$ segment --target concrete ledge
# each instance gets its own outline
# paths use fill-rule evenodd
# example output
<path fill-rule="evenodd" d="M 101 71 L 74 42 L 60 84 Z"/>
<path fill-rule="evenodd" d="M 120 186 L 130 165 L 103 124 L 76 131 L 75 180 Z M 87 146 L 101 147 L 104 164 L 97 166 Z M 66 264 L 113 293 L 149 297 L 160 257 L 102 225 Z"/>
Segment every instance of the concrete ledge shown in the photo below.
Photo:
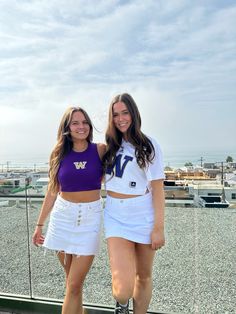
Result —
<path fill-rule="evenodd" d="M 0 298 L 0 311 L 4 311 L 10 313 L 15 313 L 19 314 L 24 313 L 30 314 L 31 313 L 45 314 L 50 313 L 60 314 L 61 312 L 62 302 L 57 302 L 45 300 L 38 300 L 32 299 L 25 297 L 13 296 L 9 296 L 1 295 Z"/>
<path fill-rule="evenodd" d="M 55 314 L 61 314 L 62 302 L 63 301 L 51 299 L 36 299 L 25 296 L 2 294 L 0 296 L 0 313 L 4 313 L 4 312 L 8 313 L 21 314 L 25 313 L 28 314 L 48 314 L 46 313 Z M 110 314 L 114 313 L 114 309 L 110 307 L 106 307 L 95 304 L 84 304 L 84 314 Z M 153 313 L 154 314 L 165 314 L 158 312 L 148 312 L 149 314 Z M 170 314 L 172 313 L 167 313 Z"/>
<path fill-rule="evenodd" d="M 30 314 L 48 314 L 46 313 L 55 314 L 60 314 L 62 306 L 62 301 L 58 300 L 48 299 L 36 299 L 25 296 L 14 295 L 2 294 L 0 297 L 0 313 L 4 312 L 17 314 L 21 314 L 25 313 Z M 87 304 L 84 304 L 84 313 L 89 314 L 99 314 L 103 313 L 106 314 L 113 313 L 113 309 L 108 307 L 106 308 L 103 306 Z"/>

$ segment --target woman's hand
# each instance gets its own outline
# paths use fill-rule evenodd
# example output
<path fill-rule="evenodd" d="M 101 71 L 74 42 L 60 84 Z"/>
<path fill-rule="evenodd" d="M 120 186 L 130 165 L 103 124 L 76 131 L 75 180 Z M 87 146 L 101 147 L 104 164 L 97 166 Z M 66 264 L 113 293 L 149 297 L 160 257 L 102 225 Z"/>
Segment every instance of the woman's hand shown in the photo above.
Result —
<path fill-rule="evenodd" d="M 159 249 L 163 246 L 165 245 L 164 224 L 164 217 L 165 199 L 163 183 L 163 179 L 159 179 L 161 180 L 155 180 L 151 181 L 152 194 L 154 211 L 154 224 L 153 229 L 151 233 L 151 246 L 153 250 L 155 250 Z"/>
<path fill-rule="evenodd" d="M 164 231 L 162 230 L 153 229 L 151 233 L 151 247 L 154 251 L 155 250 L 162 248 L 165 244 L 165 238 Z"/>
<path fill-rule="evenodd" d="M 42 227 L 40 226 L 36 226 L 34 233 L 32 237 L 32 241 L 35 246 L 38 246 L 43 244 L 44 242 L 44 236 L 42 234 Z"/>
<path fill-rule="evenodd" d="M 42 230 L 43 224 L 46 220 L 46 219 L 50 212 L 53 207 L 54 204 L 57 197 L 57 193 L 51 192 L 48 188 L 48 191 L 47 191 L 41 208 L 39 216 L 37 220 L 37 224 L 33 235 L 32 237 L 32 241 L 34 245 L 38 246 L 43 244 L 44 242 L 44 237 L 42 234 Z"/>

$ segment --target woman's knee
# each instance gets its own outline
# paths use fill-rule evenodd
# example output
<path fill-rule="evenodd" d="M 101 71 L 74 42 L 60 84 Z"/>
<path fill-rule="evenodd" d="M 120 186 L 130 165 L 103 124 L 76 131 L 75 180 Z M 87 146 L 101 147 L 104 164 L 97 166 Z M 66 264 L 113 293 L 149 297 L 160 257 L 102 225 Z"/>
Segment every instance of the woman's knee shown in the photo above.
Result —
<path fill-rule="evenodd" d="M 82 292 L 83 284 L 82 282 L 67 280 L 67 284 L 66 288 L 67 292 L 73 295 L 77 296 L 81 294 Z"/>
<path fill-rule="evenodd" d="M 113 278 L 112 287 L 113 297 L 118 301 L 121 303 L 125 303 L 127 300 L 133 296 L 134 284 L 134 280 L 127 280 L 119 278 L 115 278 L 114 280 Z"/>
<path fill-rule="evenodd" d="M 152 284 L 152 277 L 150 273 L 146 274 L 141 274 L 137 273 L 136 276 L 136 283 L 144 287 L 149 285 Z"/>

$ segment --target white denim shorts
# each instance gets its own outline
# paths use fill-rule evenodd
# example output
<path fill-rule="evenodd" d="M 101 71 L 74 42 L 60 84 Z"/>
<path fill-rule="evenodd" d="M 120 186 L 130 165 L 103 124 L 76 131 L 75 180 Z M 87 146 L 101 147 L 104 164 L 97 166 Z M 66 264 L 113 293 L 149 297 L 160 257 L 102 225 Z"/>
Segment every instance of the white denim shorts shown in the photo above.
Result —
<path fill-rule="evenodd" d="M 120 237 L 137 243 L 150 244 L 151 242 L 151 233 L 153 228 L 154 222 L 154 210 L 152 202 L 152 194 L 150 193 L 144 194 L 146 195 L 125 199 L 120 199 L 107 196 L 106 201 L 104 216 L 105 238 L 114 237 Z"/>
<path fill-rule="evenodd" d="M 101 233 L 102 211 L 102 200 L 86 203 L 73 203 L 63 199 L 60 195 L 58 195 L 50 215 L 50 218 L 43 246 L 48 249 L 69 254 L 74 254 L 78 256 L 83 255 L 95 255 L 99 253 Z"/>

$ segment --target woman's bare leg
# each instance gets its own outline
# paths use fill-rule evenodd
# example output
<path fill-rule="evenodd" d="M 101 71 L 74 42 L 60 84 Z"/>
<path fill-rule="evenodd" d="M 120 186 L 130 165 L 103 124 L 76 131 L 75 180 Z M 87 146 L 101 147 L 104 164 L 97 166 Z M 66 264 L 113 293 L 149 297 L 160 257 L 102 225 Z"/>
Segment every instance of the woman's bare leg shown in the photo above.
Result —
<path fill-rule="evenodd" d="M 136 243 L 135 251 L 136 253 L 136 275 L 134 291 L 133 295 L 133 299 L 134 313 L 137 314 L 144 314 L 147 312 L 151 298 L 152 294 L 152 274 L 153 262 L 155 254 L 155 251 L 152 250 L 150 245 Z"/>
<path fill-rule="evenodd" d="M 58 252 L 57 255 L 59 260 L 61 264 L 64 269 L 66 277 L 66 283 L 67 281 L 67 280 L 69 273 L 71 263 L 72 259 L 72 255 L 71 254 L 67 254 L 63 252 Z"/>
<path fill-rule="evenodd" d="M 82 301 L 82 294 L 83 284 L 86 276 L 93 262 L 94 256 L 79 256 L 79 257 L 72 255 L 69 272 L 67 278 L 66 289 L 66 293 L 62 309 L 62 314 L 83 314 Z"/>
<path fill-rule="evenodd" d="M 117 237 L 112 237 L 107 239 L 109 257 L 110 261 L 110 265 L 112 276 L 112 290 L 114 298 L 121 304 L 126 304 L 131 297 L 132 299 L 135 281 L 135 243 L 125 239 Z"/>

